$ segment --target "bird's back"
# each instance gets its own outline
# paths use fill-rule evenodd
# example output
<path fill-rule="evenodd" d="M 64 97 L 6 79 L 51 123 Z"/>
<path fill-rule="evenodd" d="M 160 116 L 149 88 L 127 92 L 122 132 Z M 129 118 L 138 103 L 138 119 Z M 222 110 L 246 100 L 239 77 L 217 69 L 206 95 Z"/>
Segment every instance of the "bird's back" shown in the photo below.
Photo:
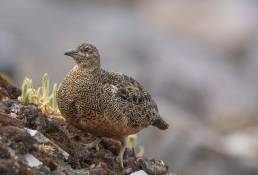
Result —
<path fill-rule="evenodd" d="M 105 97 L 112 99 L 112 104 L 108 104 L 110 109 L 111 109 L 115 112 L 119 112 L 122 116 L 126 116 L 128 123 L 129 127 L 137 128 L 141 129 L 150 125 L 153 125 L 161 129 L 168 129 L 168 124 L 160 117 L 157 106 L 155 102 L 145 88 L 141 84 L 131 77 L 123 74 L 116 73 L 110 72 L 103 70 L 101 70 L 102 84 L 104 90 L 109 96 Z"/>

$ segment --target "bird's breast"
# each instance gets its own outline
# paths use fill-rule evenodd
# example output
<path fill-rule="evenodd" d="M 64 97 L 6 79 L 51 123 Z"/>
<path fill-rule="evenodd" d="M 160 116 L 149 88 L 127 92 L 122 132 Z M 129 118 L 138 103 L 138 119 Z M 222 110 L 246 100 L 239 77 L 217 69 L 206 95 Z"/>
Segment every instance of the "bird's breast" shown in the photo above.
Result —
<path fill-rule="evenodd" d="M 101 137 L 110 137 L 116 139 L 120 139 L 131 134 L 133 134 L 139 131 L 141 129 L 137 128 L 132 128 L 127 125 L 126 117 L 122 117 L 120 118 L 125 120 L 118 120 L 114 118 L 113 118 L 112 114 L 98 113 L 99 114 L 95 113 L 88 117 L 84 117 L 80 118 L 79 122 L 76 123 L 80 125 L 79 127 L 87 132 L 88 132 Z"/>

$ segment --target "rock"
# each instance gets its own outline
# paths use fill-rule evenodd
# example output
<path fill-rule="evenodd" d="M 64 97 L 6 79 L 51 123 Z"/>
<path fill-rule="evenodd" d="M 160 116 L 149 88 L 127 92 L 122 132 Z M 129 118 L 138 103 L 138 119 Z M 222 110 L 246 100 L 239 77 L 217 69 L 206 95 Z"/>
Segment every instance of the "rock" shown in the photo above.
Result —
<path fill-rule="evenodd" d="M 21 90 L 8 83 L 7 79 L 6 81 L 0 74 L 0 101 L 2 96 L 2 98 L 7 97 L 11 99 L 17 99 L 18 97 L 19 95 L 20 97 L 21 91 Z"/>
<path fill-rule="evenodd" d="M 132 175 L 148 175 L 145 171 L 141 170 L 137 171 L 133 173 L 130 174 Z"/>
<path fill-rule="evenodd" d="M 1 138 L 0 143 L 7 146 L 15 151 L 16 153 L 21 154 L 25 154 L 32 150 L 33 150 L 33 145 L 35 142 L 35 141 L 30 135 L 26 133 L 26 131 L 20 128 L 13 126 L 7 126 L 3 127 L 0 127 L 0 133 Z"/>
<path fill-rule="evenodd" d="M 8 125 L 21 127 L 23 126 L 23 122 L 17 119 L 12 117 L 5 113 L 0 112 L 0 126 L 8 126 Z"/>
<path fill-rule="evenodd" d="M 162 160 L 154 160 L 156 159 L 149 160 L 145 160 L 141 159 L 139 160 L 140 166 L 141 168 L 150 175 L 162 174 L 166 174 L 166 173 L 168 170 L 168 168 Z"/>
<path fill-rule="evenodd" d="M 33 167 L 39 167 L 37 166 L 42 165 L 42 162 L 40 161 L 31 154 L 25 154 L 24 157 L 27 162 L 28 166 Z"/>
<path fill-rule="evenodd" d="M 41 133 L 36 130 L 33 130 L 26 128 L 25 129 L 34 139 L 38 141 L 38 143 L 48 143 L 52 145 L 58 150 L 58 154 L 62 156 L 61 157 L 65 160 L 68 160 L 69 154 L 61 148 L 56 144 L 50 140 Z"/>
<path fill-rule="evenodd" d="M 0 145 L 0 159 L 7 159 L 11 158 L 11 156 L 8 150 L 9 149 L 7 149 L 2 145 Z"/>
<path fill-rule="evenodd" d="M 29 167 L 25 164 L 22 162 L 18 160 L 16 160 L 12 158 L 13 159 L 0 159 L 0 169 L 1 175 L 15 175 L 28 174 L 29 170 Z"/>

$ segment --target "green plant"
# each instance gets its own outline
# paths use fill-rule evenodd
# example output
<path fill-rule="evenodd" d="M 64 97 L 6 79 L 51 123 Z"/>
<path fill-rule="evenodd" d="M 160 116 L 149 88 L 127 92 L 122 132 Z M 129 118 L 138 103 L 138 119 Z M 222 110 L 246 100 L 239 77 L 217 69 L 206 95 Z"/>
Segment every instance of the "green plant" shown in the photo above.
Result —
<path fill-rule="evenodd" d="M 135 149 L 137 145 L 137 135 L 135 134 L 131 134 L 133 135 L 129 135 L 127 138 L 127 147 L 130 149 L 135 150 Z"/>
<path fill-rule="evenodd" d="M 60 112 L 58 108 L 56 97 L 58 86 L 56 83 L 54 83 L 51 95 L 49 95 L 49 87 L 50 83 L 49 79 L 48 74 L 45 73 L 42 78 L 42 86 L 37 89 L 37 90 L 33 88 L 32 81 L 32 80 L 26 77 L 23 82 L 22 85 L 22 90 L 21 96 L 18 97 L 18 100 L 23 103 L 28 104 L 32 103 L 38 105 L 39 108 L 44 112 L 48 114 L 56 115 L 60 115 Z"/>
<path fill-rule="evenodd" d="M 39 151 L 41 151 L 43 153 L 47 154 L 49 156 L 54 156 L 56 151 L 55 147 L 54 147 L 50 145 L 45 144 L 43 143 L 44 144 L 39 144 L 38 147 Z"/>

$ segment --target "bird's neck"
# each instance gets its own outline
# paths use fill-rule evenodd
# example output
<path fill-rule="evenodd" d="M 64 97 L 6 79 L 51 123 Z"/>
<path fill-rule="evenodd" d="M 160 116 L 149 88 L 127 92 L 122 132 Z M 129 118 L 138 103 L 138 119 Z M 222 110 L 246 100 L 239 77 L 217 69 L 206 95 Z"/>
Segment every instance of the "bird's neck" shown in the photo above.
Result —
<path fill-rule="evenodd" d="M 85 75 L 94 76 L 96 76 L 100 75 L 101 69 L 99 65 L 93 66 L 81 65 L 77 65 L 75 69 L 76 69 L 81 72 Z"/>

